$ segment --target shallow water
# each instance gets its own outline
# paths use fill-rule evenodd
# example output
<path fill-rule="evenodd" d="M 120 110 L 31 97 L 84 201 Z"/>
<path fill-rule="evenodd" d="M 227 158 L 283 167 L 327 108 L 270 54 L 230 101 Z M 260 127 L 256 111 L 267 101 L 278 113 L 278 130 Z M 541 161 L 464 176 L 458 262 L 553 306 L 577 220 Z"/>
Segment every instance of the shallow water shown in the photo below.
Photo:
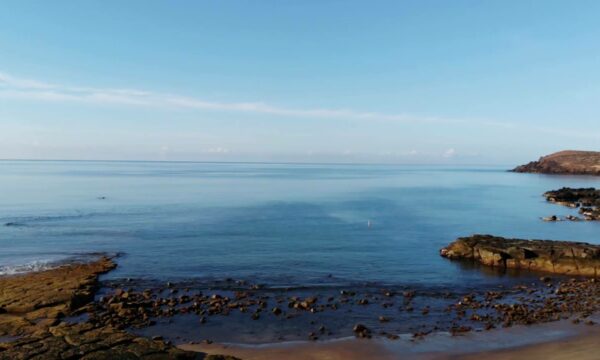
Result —
<path fill-rule="evenodd" d="M 23 265 L 38 268 L 44 264 L 91 252 L 123 253 L 118 270 L 110 273 L 107 278 L 182 279 L 217 279 L 228 277 L 262 282 L 273 286 L 329 284 L 334 285 L 361 282 L 401 285 L 455 286 L 499 283 L 506 280 L 507 275 L 477 271 L 439 257 L 438 249 L 457 237 L 479 232 L 512 237 L 586 241 L 599 244 L 600 223 L 588 222 L 545 223 L 539 220 L 543 216 L 574 213 L 570 209 L 547 203 L 541 195 L 545 191 L 565 186 L 600 186 L 600 181 L 597 177 L 552 176 L 508 173 L 504 168 L 367 165 L 305 165 L 283 164 L 30 161 L 0 161 L 0 271 L 8 273 Z"/>

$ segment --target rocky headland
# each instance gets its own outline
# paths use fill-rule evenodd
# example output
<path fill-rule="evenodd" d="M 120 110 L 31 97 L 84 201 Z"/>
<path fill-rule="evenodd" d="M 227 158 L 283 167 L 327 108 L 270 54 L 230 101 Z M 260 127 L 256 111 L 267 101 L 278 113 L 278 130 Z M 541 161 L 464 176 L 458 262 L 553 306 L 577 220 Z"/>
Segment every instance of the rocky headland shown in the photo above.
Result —
<path fill-rule="evenodd" d="M 523 173 L 561 174 L 586 175 L 600 175 L 600 152 L 590 151 L 578 151 L 569 150 L 562 151 L 541 157 L 538 161 L 533 161 L 527 164 L 516 167 L 513 171 Z"/>
<path fill-rule="evenodd" d="M 577 242 L 538 240 L 509 239 L 487 235 L 472 235 L 474 236 L 460 238 L 439 251 L 442 256 L 452 259 L 466 259 L 475 261 L 488 266 L 503 268 L 521 269 L 560 274 L 596 277 L 600 277 L 600 245 L 595 245 Z"/>

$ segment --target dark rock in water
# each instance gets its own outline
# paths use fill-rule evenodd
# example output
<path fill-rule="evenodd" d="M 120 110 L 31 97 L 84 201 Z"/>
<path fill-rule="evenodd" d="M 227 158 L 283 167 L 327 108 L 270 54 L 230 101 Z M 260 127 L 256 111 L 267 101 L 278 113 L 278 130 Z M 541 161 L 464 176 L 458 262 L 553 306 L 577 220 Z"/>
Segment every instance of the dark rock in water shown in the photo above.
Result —
<path fill-rule="evenodd" d="M 354 326 L 353 331 L 354 332 L 356 337 L 363 338 L 370 338 L 371 336 L 371 330 L 364 325 L 359 323 Z"/>
<path fill-rule="evenodd" d="M 473 260 L 485 265 L 503 268 L 515 268 L 563 274 L 599 277 L 600 273 L 600 245 L 595 245 L 578 242 L 538 240 L 509 239 L 487 235 L 472 235 L 474 236 L 460 238 L 439 251 L 441 256 L 453 259 L 464 259 Z"/>
<path fill-rule="evenodd" d="M 512 170 L 515 172 L 528 173 L 561 174 L 600 175 L 600 152 L 586 151 L 562 151 L 542 157 L 537 161 L 534 161 L 524 165 L 519 166 Z"/>
<path fill-rule="evenodd" d="M 551 222 L 559 221 L 560 220 L 556 215 L 552 215 L 552 216 L 542 218 L 542 220 L 546 221 Z"/>
<path fill-rule="evenodd" d="M 450 333 L 454 336 L 471 331 L 472 329 L 471 327 L 467 326 L 456 326 L 458 327 L 453 327 L 450 329 Z"/>
<path fill-rule="evenodd" d="M 570 188 L 564 187 L 560 189 L 546 192 L 544 195 L 546 197 L 547 201 L 572 208 L 579 208 L 579 213 L 583 215 L 586 220 L 600 220 L 600 190 L 593 188 Z M 578 217 L 570 215 L 565 218 L 568 220 L 575 221 L 580 220 Z"/>
<path fill-rule="evenodd" d="M 393 334 L 388 334 L 390 333 L 386 334 L 386 337 L 391 340 L 397 340 L 401 337 L 399 335 Z"/>
<path fill-rule="evenodd" d="M 360 299 L 357 303 L 357 304 L 362 305 L 368 305 L 369 303 L 368 299 Z"/>

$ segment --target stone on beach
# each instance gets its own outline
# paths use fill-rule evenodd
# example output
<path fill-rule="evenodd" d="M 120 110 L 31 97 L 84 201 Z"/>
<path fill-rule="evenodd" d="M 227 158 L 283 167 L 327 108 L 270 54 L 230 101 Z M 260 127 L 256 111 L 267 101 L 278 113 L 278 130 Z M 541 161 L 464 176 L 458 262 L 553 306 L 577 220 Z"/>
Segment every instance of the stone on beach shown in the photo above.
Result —
<path fill-rule="evenodd" d="M 371 330 L 364 325 L 359 323 L 360 324 L 356 324 L 353 328 L 353 332 L 355 333 L 356 337 L 363 338 L 371 338 Z"/>

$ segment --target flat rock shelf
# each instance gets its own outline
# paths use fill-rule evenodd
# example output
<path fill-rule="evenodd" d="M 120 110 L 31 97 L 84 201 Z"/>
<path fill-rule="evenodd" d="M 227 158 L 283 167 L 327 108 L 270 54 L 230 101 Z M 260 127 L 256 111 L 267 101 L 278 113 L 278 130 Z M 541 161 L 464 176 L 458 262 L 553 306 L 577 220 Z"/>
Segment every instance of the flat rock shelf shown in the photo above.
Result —
<path fill-rule="evenodd" d="M 97 260 L 89 263 L 69 264 L 50 270 L 20 275 L 0 277 L 0 340 L 0 355 L 0 359 L 146 359 L 234 359 L 233 357 L 203 356 L 203 354 L 183 351 L 160 339 L 149 339 L 137 336 L 111 326 L 82 323 L 69 323 L 65 318 L 82 313 L 93 299 L 98 286 L 98 276 L 115 268 L 116 264 L 109 257 L 101 257 Z"/>
<path fill-rule="evenodd" d="M 460 238 L 440 250 L 441 256 L 452 259 L 466 259 L 475 261 L 488 266 L 504 268 L 524 269 L 559 274 L 582 276 L 588 276 L 596 278 L 600 275 L 600 246 L 586 243 L 561 241 L 510 239 L 488 235 L 474 235 Z"/>

